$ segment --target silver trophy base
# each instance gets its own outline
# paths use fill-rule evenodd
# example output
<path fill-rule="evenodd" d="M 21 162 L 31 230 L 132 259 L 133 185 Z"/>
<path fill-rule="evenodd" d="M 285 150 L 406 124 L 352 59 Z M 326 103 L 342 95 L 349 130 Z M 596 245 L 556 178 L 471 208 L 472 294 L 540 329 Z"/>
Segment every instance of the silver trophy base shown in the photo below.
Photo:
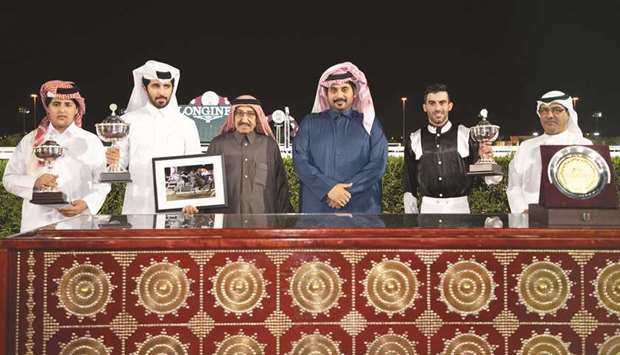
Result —
<path fill-rule="evenodd" d="M 126 215 L 123 215 L 119 216 L 111 216 L 107 223 L 102 223 L 98 224 L 99 228 L 121 229 L 129 229 L 133 226 L 127 221 L 127 217 Z"/>
<path fill-rule="evenodd" d="M 477 163 L 469 165 L 469 171 L 465 174 L 469 175 L 488 176 L 492 176 L 503 175 L 502 167 L 495 163 Z"/>
<path fill-rule="evenodd" d="M 99 181 L 103 183 L 129 182 L 132 182 L 131 177 L 129 172 L 125 171 L 126 172 L 101 172 Z"/>
<path fill-rule="evenodd" d="M 41 205 L 45 205 L 51 207 L 60 207 L 65 206 L 71 204 L 67 200 L 65 193 L 58 191 L 53 192 L 47 191 L 41 192 L 33 192 L 31 203 Z"/>

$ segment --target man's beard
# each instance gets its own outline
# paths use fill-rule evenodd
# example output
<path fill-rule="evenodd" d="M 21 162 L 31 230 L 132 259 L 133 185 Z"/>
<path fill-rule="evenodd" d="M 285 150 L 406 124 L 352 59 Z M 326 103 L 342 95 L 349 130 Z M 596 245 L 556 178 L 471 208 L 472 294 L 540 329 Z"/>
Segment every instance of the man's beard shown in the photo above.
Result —
<path fill-rule="evenodd" d="M 447 117 L 445 113 L 442 114 L 438 116 L 436 113 L 432 113 L 431 116 L 430 121 L 431 121 L 433 125 L 442 125 L 446 123 L 447 121 Z"/>
<path fill-rule="evenodd" d="M 341 99 L 333 101 L 332 102 L 332 109 L 336 110 L 337 111 L 341 111 L 343 112 L 347 110 L 351 106 L 348 106 L 348 101 L 345 99 Z M 342 108 L 338 106 L 341 102 L 342 103 L 344 104 Z"/>
<path fill-rule="evenodd" d="M 162 96 L 161 96 L 157 98 L 153 99 L 149 96 L 149 100 L 153 106 L 159 109 L 165 108 L 169 103 L 170 102 L 170 98 L 166 98 Z M 165 98 L 166 100 L 167 101 L 163 104 L 160 104 L 156 101 L 161 98 Z"/>

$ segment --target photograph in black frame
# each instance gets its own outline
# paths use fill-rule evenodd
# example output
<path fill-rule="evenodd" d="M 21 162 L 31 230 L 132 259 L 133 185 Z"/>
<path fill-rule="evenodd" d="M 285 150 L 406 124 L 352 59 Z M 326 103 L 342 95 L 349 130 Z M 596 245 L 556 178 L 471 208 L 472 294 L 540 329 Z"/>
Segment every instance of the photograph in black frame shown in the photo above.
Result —
<path fill-rule="evenodd" d="M 196 207 L 223 207 L 227 206 L 226 186 L 223 157 L 219 155 L 210 156 L 205 154 L 196 155 L 161 157 L 152 159 L 154 186 L 154 195 L 156 212 L 173 211 L 179 211 L 185 206 L 190 205 Z"/>

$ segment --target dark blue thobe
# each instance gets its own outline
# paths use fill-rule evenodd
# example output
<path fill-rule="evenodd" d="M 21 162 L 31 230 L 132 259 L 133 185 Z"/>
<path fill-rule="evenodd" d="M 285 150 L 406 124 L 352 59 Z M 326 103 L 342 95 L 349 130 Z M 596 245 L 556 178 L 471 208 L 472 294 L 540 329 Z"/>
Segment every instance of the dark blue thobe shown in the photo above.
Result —
<path fill-rule="evenodd" d="M 296 173 L 300 180 L 300 212 L 305 213 L 340 212 L 369 213 L 381 213 L 381 179 L 385 171 L 388 151 L 386 138 L 379 120 L 375 118 L 369 135 L 362 125 L 363 114 L 349 109 L 343 113 L 329 110 L 323 112 L 306 115 L 301 122 L 299 130 L 294 140 L 293 158 Z M 347 205 L 340 209 L 330 208 L 326 201 L 327 193 L 338 183 L 353 183 L 347 190 L 353 195 Z"/>

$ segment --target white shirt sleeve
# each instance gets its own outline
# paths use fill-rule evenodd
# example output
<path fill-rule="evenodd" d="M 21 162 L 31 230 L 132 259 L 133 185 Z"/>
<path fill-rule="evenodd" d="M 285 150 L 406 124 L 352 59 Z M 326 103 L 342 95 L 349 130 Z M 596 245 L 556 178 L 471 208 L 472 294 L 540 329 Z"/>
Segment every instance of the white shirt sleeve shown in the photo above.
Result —
<path fill-rule="evenodd" d="M 467 158 L 469 155 L 469 149 L 470 151 L 469 145 L 470 129 L 462 125 L 458 125 L 457 138 L 457 148 L 459 155 L 463 158 Z"/>
<path fill-rule="evenodd" d="M 101 142 L 93 140 L 93 145 L 97 148 L 93 148 L 94 153 L 93 157 L 96 161 L 91 170 L 91 180 L 92 184 L 88 193 L 82 198 L 86 203 L 91 214 L 97 214 L 105 201 L 107 195 L 111 189 L 111 184 L 107 183 L 99 183 L 100 174 L 104 171 L 106 163 L 105 158 L 105 149 Z M 98 159 L 94 158 L 96 157 L 101 157 Z"/>
<path fill-rule="evenodd" d="M 31 160 L 32 148 L 31 148 L 34 132 L 24 137 L 17 146 L 5 169 L 2 182 L 5 189 L 11 193 L 26 200 L 31 200 L 34 186 L 36 178 L 28 174 L 28 165 Z"/>
<path fill-rule="evenodd" d="M 120 157 L 119 160 L 119 166 L 125 168 L 126 170 L 129 165 L 130 161 L 129 156 L 129 136 L 116 143 L 119 148 Z"/>
<path fill-rule="evenodd" d="M 423 153 L 421 141 L 421 129 L 418 129 L 410 135 L 411 146 L 411 150 L 413 151 L 415 155 L 415 159 L 418 160 L 422 157 Z"/>
<path fill-rule="evenodd" d="M 512 213 L 521 213 L 528 208 L 528 205 L 523 194 L 523 174 L 518 171 L 517 167 L 521 158 L 518 149 L 514 156 L 509 165 L 509 174 L 507 191 L 506 191 L 509 204 Z"/>
<path fill-rule="evenodd" d="M 125 138 L 120 140 L 116 144 L 119 148 L 120 157 L 119 160 L 119 166 L 127 169 L 130 163 L 129 150 L 129 142 L 133 132 L 134 134 L 137 127 L 132 128 L 132 124 L 130 119 L 128 117 L 122 116 L 122 118 L 125 122 L 129 124 L 129 134 Z"/>
<path fill-rule="evenodd" d="M 189 120 L 187 127 L 187 131 L 185 139 L 185 151 L 187 155 L 194 154 L 202 154 L 202 149 L 198 132 L 195 122 L 192 121 L 187 118 L 185 119 Z"/>
<path fill-rule="evenodd" d="M 419 210 L 417 204 L 417 199 L 413 195 L 411 192 L 405 192 L 403 196 L 404 212 L 407 214 L 418 214 Z"/>
<path fill-rule="evenodd" d="M 484 180 L 487 185 L 494 185 L 498 184 L 503 180 L 503 176 L 501 175 L 495 175 L 491 176 L 486 176 L 485 175 Z"/>

